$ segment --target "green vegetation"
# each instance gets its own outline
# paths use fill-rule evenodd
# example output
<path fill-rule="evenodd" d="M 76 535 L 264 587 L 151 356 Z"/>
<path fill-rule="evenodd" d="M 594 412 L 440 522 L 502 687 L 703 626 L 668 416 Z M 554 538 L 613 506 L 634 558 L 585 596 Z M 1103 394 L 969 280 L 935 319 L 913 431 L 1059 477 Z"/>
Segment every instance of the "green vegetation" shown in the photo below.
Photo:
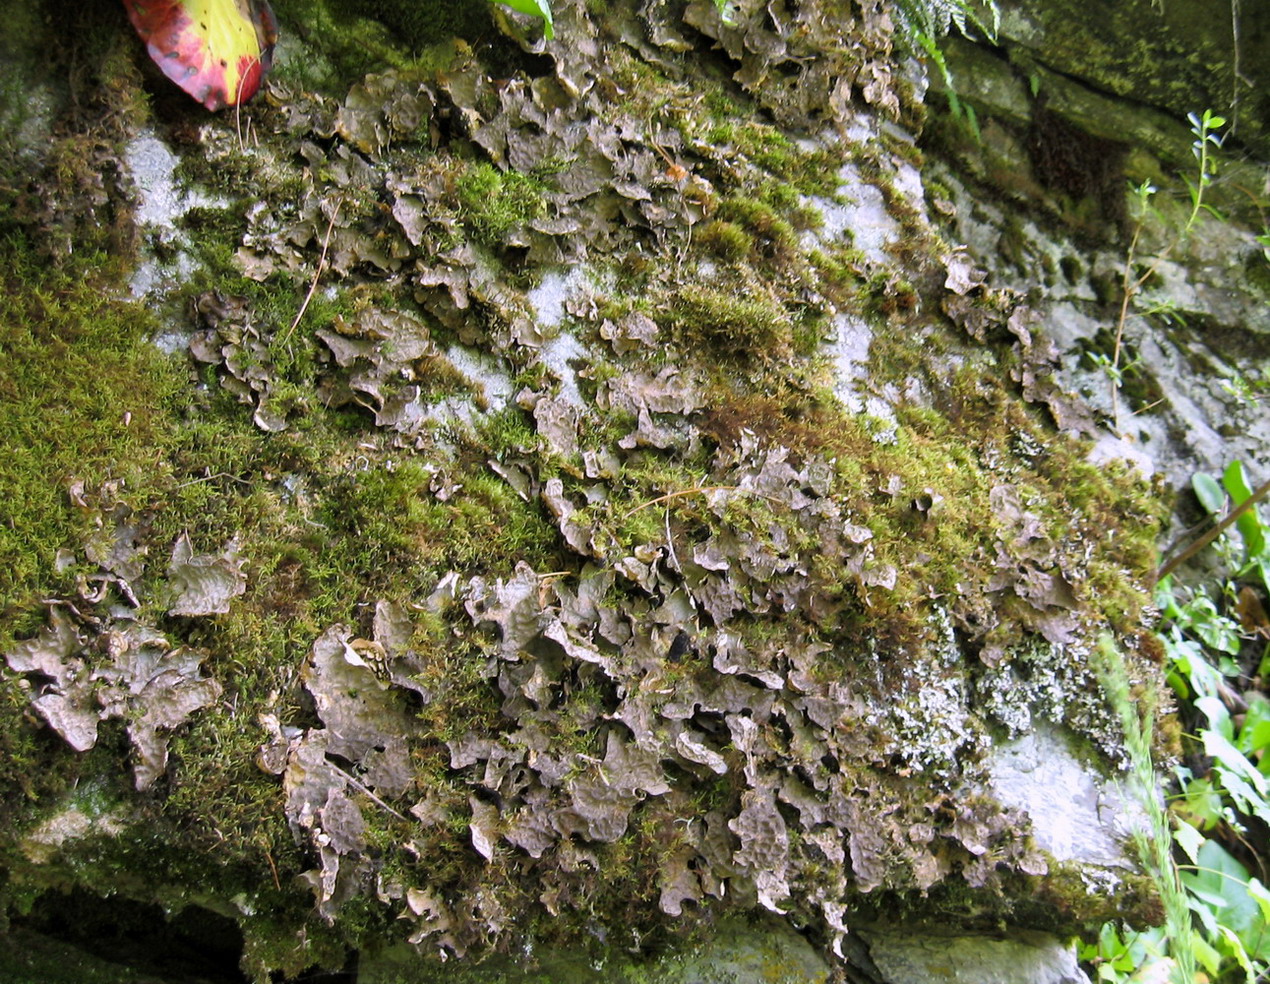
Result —
<path fill-rule="evenodd" d="M 789 314 L 775 298 L 761 294 L 744 297 L 734 293 L 703 286 L 685 288 L 672 300 L 674 323 L 685 347 L 707 346 L 725 358 L 751 360 L 778 360 L 790 353 L 792 342 L 792 322 Z"/>
<path fill-rule="evenodd" d="M 467 166 L 456 179 L 457 194 L 465 225 L 474 240 L 491 249 L 503 249 L 507 234 L 542 214 L 545 208 L 543 196 L 544 185 L 535 178 L 513 171 L 502 172 L 486 161 Z"/>
<path fill-rule="evenodd" d="M 580 186 L 618 165 L 636 177 L 576 206 L 605 227 L 551 239 L 531 229 L 568 166 L 546 124 L 531 127 L 548 151 L 528 173 L 499 169 L 463 127 L 497 119 L 504 99 L 570 119 L 550 72 L 492 85 L 484 56 L 455 41 L 442 74 L 366 45 L 366 68 L 399 67 L 382 85 L 409 104 L 423 78 L 444 110 L 405 125 L 358 106 L 357 136 L 340 135 L 341 91 L 307 94 L 306 80 L 356 74 L 365 24 L 330 42 L 333 67 L 286 77 L 286 106 L 253 105 L 256 146 L 213 122 L 183 176 L 242 201 L 187 213 L 181 246 L 199 265 L 175 293 L 199 361 L 161 356 L 148 343 L 155 317 L 121 296 L 129 249 L 48 271 L 19 237 L 4 298 L 3 426 L 42 454 L 18 454 L 3 493 L 25 510 L 6 532 L 6 643 L 41 629 L 44 597 L 75 600 L 88 673 L 107 667 L 113 638 L 93 627 L 135 621 L 201 657 L 218 695 L 172 729 L 162 777 L 138 796 L 128 769 L 130 717 L 104 723 L 93 751 L 76 755 L 29 708 L 36 675 L 0 686 L 5 902 L 17 906 L 63 877 L 148 899 L 193 886 L 241 913 L 247 970 L 262 979 L 340 963 L 345 950 L 419 934 L 428 949 L 484 954 L 528 927 L 536 940 L 572 943 L 609 931 L 609 947 L 645 947 L 711 920 L 737 897 L 732 822 L 755 791 L 747 772 L 814 773 L 840 797 L 826 815 L 888 803 L 876 820 L 895 825 L 864 889 L 786 811 L 791 908 L 814 924 L 817 898 L 1008 916 L 1027 844 L 985 797 L 965 805 L 998 825 L 981 885 L 956 881 L 976 857 L 951 810 L 932 815 L 923 770 L 950 777 L 995 724 L 965 715 L 965 693 L 942 681 L 1013 657 L 1066 701 L 1046 710 L 1081 731 L 1105 717 L 1078 657 L 1041 642 L 1043 627 L 1134 636 L 1149 601 L 1134 575 L 1150 569 L 1161 506 L 1154 492 L 1117 468 L 1098 468 L 1015 390 L 1013 340 L 967 353 L 937 313 L 938 278 L 904 261 L 873 263 L 841 242 L 803 256 L 819 217 L 808 197 L 834 198 L 847 148 L 808 149 L 772 125 L 744 119 L 721 82 L 701 93 L 618 44 L 601 95 Z M 583 258 L 596 277 L 567 307 L 587 356 L 549 365 L 522 292 L 526 251 Z M 895 395 L 886 420 L 849 412 L 833 394 L 823 341 L 844 311 L 878 326 L 867 373 L 879 392 L 925 388 L 920 404 Z M 173 615 L 166 567 L 185 533 L 211 562 L 235 542 L 244 584 L 226 611 Z M 92 817 L 125 817 L 128 831 L 71 838 L 46 868 L 29 863 L 17 838 L 92 794 Z M 492 413 L 448 357 L 452 343 L 489 358 L 517 395 Z M 866 170 L 909 235 L 905 256 L 938 256 L 877 153 Z M 764 723 L 753 763 L 721 721 L 743 706 L 759 724 L 774 674 L 789 726 Z M 915 889 L 912 875 L 937 855 L 902 832 L 920 823 L 936 833 L 946 883 Z M 367 2 L 424 46 L 431 7 Z M 881 723 L 827 727 L 846 692 L 878 709 Z M 327 750 L 337 713 L 371 734 L 367 749 Z M 1074 890 L 1054 919 L 1076 926 L 1109 903 Z M 124 587 L 104 561 L 121 537 L 141 568 Z M 1001 337 L 1011 301 L 999 293 L 980 311 Z M 626 769 L 627 730 L 659 753 Z M 740 672 L 718 672 L 715 644 L 732 643 Z M 683 892 L 684 918 L 666 919 L 665 892 Z M 326 670 L 317 669 L 315 639 L 336 639 Z M 459 396 L 471 414 L 437 412 L 436 399 Z M 645 787 L 615 787 L 613 777 L 643 768 Z M 1027 577 L 1055 586 L 1049 598 L 1028 597 Z"/>
<path fill-rule="evenodd" d="M 935 65 L 944 83 L 949 104 L 955 115 L 960 115 L 964 108 L 957 96 L 953 77 L 939 40 L 954 27 L 964 36 L 971 37 L 976 30 L 990 41 L 995 41 L 1000 22 L 1000 10 L 996 0 L 897 0 L 902 26 L 909 39 L 928 56 Z M 977 128 L 972 107 L 966 106 L 971 126 Z"/>
<path fill-rule="evenodd" d="M 4 521 L 0 525 L 0 592 L 6 617 L 30 607 L 33 600 L 73 581 L 73 570 L 55 574 L 58 549 L 72 549 L 92 531 L 90 511 L 76 504 L 86 492 L 111 485 L 142 510 L 172 483 L 164 451 L 173 442 L 172 420 L 181 417 L 187 381 L 185 367 L 150 344 L 155 322 L 136 306 L 113 295 L 119 266 L 99 257 L 83 257 L 65 269 L 51 269 L 17 234 L 0 241 L 0 267 L 5 271 L 0 286 L 0 428 L 10 452 L 0 476 Z"/>
<path fill-rule="evenodd" d="M 1195 979 L 1195 945 L 1190 931 L 1188 901 L 1172 856 L 1172 831 L 1167 813 L 1158 796 L 1156 771 L 1153 758 L 1154 722 L 1158 709 L 1154 690 L 1140 685 L 1132 689 L 1125 660 L 1110 637 L 1104 637 L 1095 652 L 1095 668 L 1107 699 L 1119 716 L 1124 734 L 1126 752 L 1129 760 L 1129 801 L 1142 809 L 1143 817 L 1133 829 L 1133 842 L 1141 865 L 1153 882 L 1162 902 L 1164 913 L 1163 938 L 1170 940 L 1169 951 L 1177 979 L 1188 984 Z M 1104 930 L 1099 939 L 1100 947 L 1105 938 L 1114 946 L 1117 934 Z M 1104 967 L 1115 968 L 1115 957 L 1100 964 L 1100 976 Z"/>
<path fill-rule="evenodd" d="M 1221 532 L 1214 545 L 1221 571 L 1209 581 L 1183 590 L 1169 573 L 1160 580 L 1156 594 L 1164 619 L 1159 634 L 1169 676 L 1187 732 L 1183 740 L 1184 757 L 1174 770 L 1168 814 L 1163 813 L 1153 788 L 1149 733 L 1133 730 L 1150 719 L 1115 677 L 1115 658 L 1109 656 L 1109 695 L 1123 715 L 1135 780 L 1152 827 L 1140 839 L 1144 865 L 1160 886 L 1165 903 L 1166 925 L 1154 930 L 1131 932 L 1109 922 L 1081 953 L 1096 968 L 1099 980 L 1119 983 L 1139 979 L 1149 965 L 1163 966 L 1178 984 L 1261 979 L 1270 969 L 1270 895 L 1264 835 L 1270 824 L 1270 704 L 1260 686 L 1270 669 L 1263 649 L 1269 626 L 1261 600 L 1270 588 L 1270 526 L 1255 507 L 1270 485 L 1251 491 L 1240 463 L 1234 462 L 1219 481 L 1200 473 L 1193 479 L 1197 497 Z"/>
<path fill-rule="evenodd" d="M 70 946 L 53 944 L 41 934 L 15 929 L 5 935 L 6 945 L 0 953 L 0 980 L 7 984 L 155 984 L 156 977 L 95 956 Z"/>
<path fill-rule="evenodd" d="M 1138 254 L 1139 244 L 1149 218 L 1163 218 L 1151 203 L 1157 189 L 1147 180 L 1134 188 L 1135 216 L 1133 231 L 1122 270 L 1120 289 L 1120 308 L 1110 352 L 1091 352 L 1087 356 L 1105 372 L 1111 387 L 1113 427 L 1120 429 L 1119 392 L 1128 380 L 1132 365 L 1122 364 L 1130 344 L 1124 334 L 1130 312 L 1134 309 L 1144 288 L 1148 286 L 1170 254 L 1188 240 L 1204 213 L 1218 214 L 1205 199 L 1205 193 L 1212 185 L 1218 166 L 1217 153 L 1225 138 L 1217 132 L 1227 124 L 1224 118 L 1205 110 L 1202 115 L 1189 113 L 1197 171 L 1194 179 L 1184 176 L 1190 199 L 1190 209 L 1173 239 L 1157 251 L 1149 263 L 1142 264 Z"/>
<path fill-rule="evenodd" d="M 417 2 L 413 0 L 352 0 L 346 4 L 333 5 L 355 15 L 374 18 L 382 22 L 392 30 L 395 41 L 417 51 L 441 43 L 447 42 L 456 37 L 475 39 L 492 28 L 490 5 L 482 2 Z"/>

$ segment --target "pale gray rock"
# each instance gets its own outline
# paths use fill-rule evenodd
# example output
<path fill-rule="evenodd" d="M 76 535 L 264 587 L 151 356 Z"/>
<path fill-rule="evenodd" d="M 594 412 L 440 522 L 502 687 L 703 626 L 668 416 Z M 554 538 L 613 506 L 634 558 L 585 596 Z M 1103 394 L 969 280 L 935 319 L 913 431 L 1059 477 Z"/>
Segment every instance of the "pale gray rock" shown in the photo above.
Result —
<path fill-rule="evenodd" d="M 1117 785 L 1076 758 L 1059 729 L 1040 721 L 1035 731 L 989 751 L 990 792 L 1004 805 L 1027 812 L 1037 846 L 1059 861 L 1071 861 L 1100 868 L 1131 868 L 1123 846 L 1134 817 L 1142 815 L 1139 809 L 1127 802 Z"/>
<path fill-rule="evenodd" d="M 1005 938 L 990 936 L 945 936 L 928 927 L 889 927 L 883 930 L 870 930 L 860 933 L 868 942 L 872 959 L 887 984 L 1050 984 L 1089 984 L 1089 979 L 1079 967 L 1072 947 L 1045 933 L 1018 930 Z"/>

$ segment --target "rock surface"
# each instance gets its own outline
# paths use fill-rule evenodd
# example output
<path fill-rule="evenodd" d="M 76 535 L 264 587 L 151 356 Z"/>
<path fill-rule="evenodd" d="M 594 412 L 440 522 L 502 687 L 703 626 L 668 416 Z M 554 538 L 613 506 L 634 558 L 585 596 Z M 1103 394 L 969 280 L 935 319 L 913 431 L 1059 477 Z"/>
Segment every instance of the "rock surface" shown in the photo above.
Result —
<path fill-rule="evenodd" d="M 501 12 L 405 41 L 383 28 L 424 30 L 396 3 L 373 5 L 384 22 L 308 0 L 291 11 L 270 94 L 239 119 L 192 117 L 147 88 L 123 24 L 96 32 L 99 116 L 86 124 L 75 95 L 38 83 L 40 146 L 14 149 L 29 179 L 1 182 L 6 228 L 42 266 L 76 269 L 90 297 L 59 285 L 68 347 L 111 300 L 102 275 L 132 284 L 125 310 L 176 353 L 161 420 L 132 428 L 131 403 L 91 411 L 122 422 L 106 473 L 82 478 L 98 449 L 59 468 L 56 536 L 32 549 L 5 639 L 6 832 L 1 860 L 15 893 L 108 884 L 130 899 L 233 918 L 243 933 L 244 970 L 258 978 L 340 966 L 361 949 L 361 979 L 516 979 L 516 966 L 472 962 L 510 952 L 538 955 L 522 979 L 817 980 L 848 972 L 871 981 L 1083 981 L 1065 942 L 1112 916 L 1149 920 L 1156 902 L 1122 845 L 1132 814 L 1112 792 L 1124 750 L 1089 660 L 1101 636 L 1117 637 L 1140 687 L 1159 686 L 1147 638 L 1163 489 L 1238 457 L 1265 468 L 1266 258 L 1242 212 L 1176 236 L 1186 206 L 1164 202 L 1134 247 L 1155 274 L 1117 323 L 1128 228 L 1124 178 L 1168 176 L 1190 152 L 1165 71 L 1151 112 L 1105 95 L 1124 86 L 1103 43 L 1083 70 L 1053 35 L 1073 17 L 1061 4 L 1005 12 L 1010 65 L 982 48 L 949 42 L 964 101 L 977 107 L 982 143 L 968 143 L 904 55 L 887 6 L 808 3 L 779 16 L 751 3 L 727 24 L 710 3 L 556 4 L 556 41 Z M 1095 359 L 1122 328 L 1124 388 L 1113 393 Z M 1087 40 L 1125 28 L 1091 18 Z"/>
<path fill-rule="evenodd" d="M 868 942 L 871 956 L 886 984 L 921 984 L 925 982 L 959 982 L 982 984 L 1014 984 L 1024 981 L 1034 984 L 1088 984 L 1089 979 L 1078 966 L 1071 948 L 1055 938 L 1045 934 L 1017 931 L 1004 938 L 988 936 L 950 937 L 928 926 L 916 925 L 897 931 L 891 928 L 861 933 Z"/>

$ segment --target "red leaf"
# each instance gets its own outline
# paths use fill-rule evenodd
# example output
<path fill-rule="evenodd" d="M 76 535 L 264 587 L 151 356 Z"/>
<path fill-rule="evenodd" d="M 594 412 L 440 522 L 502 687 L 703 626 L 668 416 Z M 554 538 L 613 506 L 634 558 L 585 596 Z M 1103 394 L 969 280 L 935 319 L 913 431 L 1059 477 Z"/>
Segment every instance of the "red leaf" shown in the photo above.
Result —
<path fill-rule="evenodd" d="M 168 78 L 212 111 L 245 102 L 255 94 L 272 63 L 273 48 L 277 38 L 277 25 L 267 0 L 123 0 L 133 25 L 146 44 L 151 57 Z"/>

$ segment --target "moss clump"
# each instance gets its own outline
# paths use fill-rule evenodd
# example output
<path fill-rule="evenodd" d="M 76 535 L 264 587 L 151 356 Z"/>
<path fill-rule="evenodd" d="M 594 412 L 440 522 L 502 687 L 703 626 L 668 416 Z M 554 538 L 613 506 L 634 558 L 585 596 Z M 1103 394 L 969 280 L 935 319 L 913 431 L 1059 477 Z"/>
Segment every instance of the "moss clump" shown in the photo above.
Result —
<path fill-rule="evenodd" d="M 392 30 L 396 38 L 410 48 L 421 49 L 455 37 L 472 40 L 495 33 L 488 2 L 439 2 L 432 0 L 348 0 L 346 10 L 356 15 L 380 20 Z"/>
<path fill-rule="evenodd" d="M 905 312 L 912 312 L 920 302 L 920 297 L 911 282 L 904 278 L 885 271 L 880 271 L 872 276 L 859 288 L 857 296 L 864 309 L 875 316 L 886 318 Z"/>
<path fill-rule="evenodd" d="M 752 247 L 745 255 L 752 255 L 754 260 L 786 261 L 797 251 L 798 241 L 793 226 L 770 204 L 764 201 L 737 195 L 729 197 L 720 202 L 716 215 L 716 219 L 744 230 L 751 239 Z"/>
<path fill-rule="evenodd" d="M 83 258 L 65 270 L 52 270 L 34 256 L 28 244 L 13 235 L 0 243 L 0 353 L 0 430 L 10 451 L 0 475 L 0 496 L 6 515 L 0 527 L 0 593 L 6 613 L 28 606 L 33 598 L 52 591 L 56 581 L 54 558 L 60 548 L 76 548 L 89 531 L 91 519 L 73 504 L 72 485 L 93 488 L 113 481 L 128 498 L 145 503 L 169 483 L 162 450 L 172 442 L 171 420 L 180 416 L 187 373 L 149 342 L 156 325 L 141 307 L 117 297 L 118 267 L 104 261 Z"/>
<path fill-rule="evenodd" d="M 436 474 L 415 461 L 391 467 L 377 466 L 343 476 L 327 489 L 320 518 L 331 535 L 325 549 L 339 551 L 339 563 L 346 576 L 353 575 L 370 590 L 389 592 L 393 584 L 417 583 L 430 572 L 479 569 L 495 558 L 506 558 L 510 567 L 518 560 L 549 569 L 556 556 L 558 533 L 547 521 L 536 504 L 525 504 L 508 484 L 497 477 L 474 471 L 464 477 L 464 486 L 441 502 L 429 491 Z"/>
<path fill-rule="evenodd" d="M 740 261 L 749 256 L 754 247 L 754 240 L 740 224 L 716 218 L 704 223 L 696 235 L 697 244 L 702 248 L 725 260 L 732 261 Z"/>
<path fill-rule="evenodd" d="M 841 153 L 835 148 L 804 149 L 774 126 L 750 121 L 742 122 L 724 121 L 713 124 L 706 132 L 705 142 L 717 152 L 719 148 L 729 147 L 752 163 L 801 193 L 831 196 L 837 193 L 837 172 L 843 161 Z"/>
<path fill-rule="evenodd" d="M 689 285 L 677 292 L 670 302 L 672 321 L 685 347 L 704 347 L 728 360 L 755 359 L 764 362 L 777 361 L 788 357 L 792 349 L 793 322 L 788 312 L 767 292 L 756 292 L 746 296 L 705 286 Z"/>
<path fill-rule="evenodd" d="M 481 162 L 465 167 L 456 180 L 456 190 L 461 209 L 461 220 L 474 240 L 491 249 L 502 249 L 509 234 L 545 211 L 544 186 L 538 179 L 513 171 L 501 172 L 491 164 Z"/>

